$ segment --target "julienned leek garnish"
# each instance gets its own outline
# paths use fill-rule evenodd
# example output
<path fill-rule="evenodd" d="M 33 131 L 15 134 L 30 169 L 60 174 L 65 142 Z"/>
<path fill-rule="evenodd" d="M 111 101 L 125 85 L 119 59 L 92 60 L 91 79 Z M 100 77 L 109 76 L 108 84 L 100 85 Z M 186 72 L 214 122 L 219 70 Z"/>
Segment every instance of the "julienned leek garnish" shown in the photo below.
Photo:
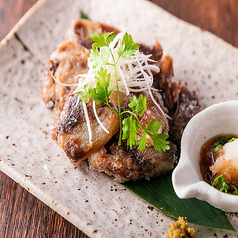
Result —
<path fill-rule="evenodd" d="M 131 110 L 121 111 L 119 91 L 124 91 L 127 95 L 131 92 L 136 92 L 148 90 L 151 97 L 154 102 L 165 116 L 159 105 L 158 105 L 154 99 L 150 88 L 153 83 L 153 75 L 151 71 L 159 72 L 159 68 L 156 66 L 148 63 L 150 57 L 139 52 L 139 45 L 135 44 L 130 34 L 121 32 L 117 35 L 112 33 L 99 34 L 95 33 L 90 35 L 90 38 L 94 41 L 88 62 L 89 70 L 86 75 L 79 75 L 78 77 L 84 79 L 79 81 L 79 85 L 75 92 L 79 94 L 79 99 L 84 103 L 84 110 L 87 110 L 85 104 L 89 102 L 89 98 L 93 98 L 93 105 L 96 118 L 104 130 L 108 133 L 107 129 L 103 126 L 98 117 L 96 111 L 95 102 L 98 104 L 103 103 L 106 105 L 119 116 L 120 124 L 119 138 L 118 145 L 121 145 L 122 140 L 127 140 L 127 145 L 131 147 L 137 145 L 138 150 L 142 151 L 146 147 L 147 135 L 152 139 L 155 149 L 159 151 L 165 151 L 169 149 L 168 135 L 164 134 L 158 134 L 158 131 L 162 124 L 163 123 L 158 123 L 158 119 L 152 119 L 145 128 L 141 123 L 139 119 L 143 114 L 147 107 L 146 98 L 141 94 L 138 99 L 135 96 L 131 97 L 128 106 Z M 109 100 L 110 95 L 116 90 L 118 103 L 118 111 L 111 107 Z M 140 126 L 143 131 L 142 137 L 138 140 L 137 133 Z M 85 115 L 87 118 L 87 111 L 85 111 Z M 90 135 L 88 140 L 91 140 Z M 124 119 L 122 121 L 122 114 Z"/>

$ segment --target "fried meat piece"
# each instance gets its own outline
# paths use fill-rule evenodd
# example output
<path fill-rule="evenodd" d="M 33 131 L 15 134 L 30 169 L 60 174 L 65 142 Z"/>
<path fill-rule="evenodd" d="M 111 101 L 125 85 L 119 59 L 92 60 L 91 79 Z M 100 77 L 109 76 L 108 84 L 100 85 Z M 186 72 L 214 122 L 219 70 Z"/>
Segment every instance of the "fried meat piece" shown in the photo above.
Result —
<path fill-rule="evenodd" d="M 164 105 L 168 110 L 168 114 L 170 117 L 169 124 L 170 128 L 169 133 L 170 136 L 173 141 L 178 141 L 181 139 L 183 131 L 185 127 L 191 118 L 201 110 L 201 108 L 198 102 L 195 92 L 190 92 L 187 88 L 182 86 L 180 80 L 178 83 L 172 82 L 172 78 L 174 73 L 173 70 L 173 63 L 172 58 L 167 54 L 161 61 L 159 66 L 160 68 L 160 72 L 154 76 L 154 87 L 159 90 L 163 98 Z"/>
<path fill-rule="evenodd" d="M 76 87 L 74 85 L 73 87 L 62 85 L 63 84 L 76 84 L 78 80 L 76 77 L 78 74 L 82 74 L 87 72 L 87 60 L 89 56 L 90 51 L 76 42 L 67 41 L 60 44 L 55 52 L 51 56 L 45 71 L 41 92 L 41 98 L 46 104 L 48 108 L 53 110 L 53 117 L 56 121 L 60 115 L 60 114 L 63 109 L 66 99 L 70 91 Z M 58 82 L 57 82 L 52 78 L 52 74 L 53 75 Z"/>
<path fill-rule="evenodd" d="M 101 127 L 95 117 L 93 109 L 93 104 L 92 100 L 87 104 L 88 118 L 89 119 L 92 133 L 92 142 L 89 142 L 89 133 L 83 106 L 83 103 L 78 99 L 78 95 L 72 93 L 75 88 L 78 81 L 76 75 L 86 73 L 88 69 L 87 62 L 92 44 L 90 37 L 90 33 L 102 33 L 109 32 L 120 33 L 117 29 L 101 23 L 95 23 L 91 21 L 83 19 L 78 19 L 73 24 L 66 37 L 66 39 L 51 56 L 46 70 L 41 93 L 42 99 L 53 112 L 55 122 L 52 132 L 52 137 L 65 152 L 72 162 L 76 163 L 88 158 L 90 167 L 93 170 L 103 171 L 109 175 L 114 176 L 117 181 L 122 182 L 144 178 L 148 179 L 152 177 L 157 176 L 171 170 L 176 162 L 176 146 L 170 141 L 170 150 L 163 152 L 156 151 L 153 146 L 153 141 L 147 136 L 146 149 L 141 152 L 137 150 L 135 146 L 132 148 L 127 147 L 124 140 L 122 146 L 118 146 L 117 141 L 117 137 L 120 125 L 119 116 L 108 107 L 103 104 L 96 105 L 96 110 L 100 120 L 109 132 L 108 135 Z M 171 140 L 175 138 L 180 140 L 182 131 L 188 121 L 196 112 L 198 105 L 196 97 L 187 90 L 182 88 L 181 82 L 176 83 L 172 82 L 173 72 L 173 65 L 172 58 L 168 55 L 163 55 L 163 49 L 157 41 L 151 48 L 145 45 L 140 45 L 140 51 L 147 55 L 151 53 L 151 58 L 156 61 L 156 65 L 160 67 L 160 72 L 154 75 L 154 86 L 158 91 L 152 90 L 152 94 L 155 100 L 160 106 L 163 112 L 160 111 L 151 98 L 150 94 L 145 92 L 139 93 L 132 93 L 128 95 L 120 91 L 120 103 L 122 111 L 129 110 L 130 97 L 134 95 L 138 98 L 141 93 L 147 98 L 147 108 L 144 114 L 139 119 L 144 127 L 153 119 L 157 118 L 159 122 L 163 123 L 158 133 L 163 133 L 171 135 Z M 114 92 L 109 99 L 110 105 L 116 110 L 118 110 L 117 92 Z M 139 129 L 138 133 L 138 138 L 142 137 L 143 130 Z M 163 115 L 168 114 L 171 118 L 169 119 Z M 76 85 L 74 86 L 61 85 L 63 84 Z M 53 79 L 51 75 L 55 77 L 57 82 Z M 128 116 L 124 113 L 123 117 Z M 180 123 L 181 118 L 184 120 Z M 194 108 L 190 107 L 194 104 Z"/>
<path fill-rule="evenodd" d="M 171 114 L 171 110 L 172 112 L 176 106 L 176 102 L 178 101 L 179 94 L 181 90 L 182 86 L 181 87 L 181 82 L 176 83 L 171 81 L 174 74 L 173 67 L 173 61 L 170 55 L 169 56 L 168 54 L 164 56 L 159 65 L 160 71 L 160 72 L 154 75 L 154 85 L 153 85 L 156 89 L 160 90 L 161 95 L 162 95 L 165 107 L 169 110 L 169 114 Z"/>
<path fill-rule="evenodd" d="M 95 32 L 103 34 L 109 32 L 120 33 L 116 28 L 108 26 L 102 23 L 95 23 L 91 21 L 83 19 L 79 19 L 72 23 L 71 28 L 68 33 L 64 42 L 59 45 L 57 50 L 51 55 L 45 70 L 41 92 L 42 99 L 46 104 L 48 108 L 53 110 L 53 117 L 55 122 L 59 118 L 60 114 L 63 109 L 68 94 L 76 87 L 72 86 L 61 85 L 64 84 L 77 84 L 78 80 L 76 76 L 79 74 L 83 74 L 87 72 L 88 68 L 87 66 L 87 62 L 90 52 L 88 49 L 90 49 L 93 42 L 90 38 L 90 34 Z M 53 75 L 58 82 L 56 82 L 51 75 Z"/>
<path fill-rule="evenodd" d="M 127 181 L 134 181 L 142 178 L 149 179 L 152 177 L 158 176 L 167 172 L 173 169 L 176 162 L 176 146 L 170 142 L 170 150 L 165 152 L 161 151 L 161 152 L 156 151 L 152 146 L 145 149 L 141 152 L 134 148 L 130 149 L 130 148 L 124 145 L 120 146 L 119 147 L 117 143 L 113 143 L 109 148 L 111 154 L 107 153 L 107 150 L 103 147 L 97 152 L 91 155 L 88 160 L 89 164 L 91 170 L 96 170 L 107 174 L 114 177 L 117 182 L 123 183 Z"/>
<path fill-rule="evenodd" d="M 142 44 L 140 44 L 140 49 L 139 47 L 140 52 L 144 53 L 146 55 L 151 55 L 151 57 L 150 58 L 155 61 L 157 61 L 157 64 L 160 64 L 160 61 L 163 55 L 163 50 L 161 46 L 158 41 L 155 41 L 154 45 L 153 46 L 149 46 Z"/>
<path fill-rule="evenodd" d="M 191 118 L 199 112 L 201 111 L 201 108 L 198 102 L 195 92 L 190 92 L 187 88 L 183 87 L 179 95 L 179 100 L 178 98 L 176 110 L 173 116 L 173 120 L 171 121 L 170 122 L 170 129 L 169 133 L 173 139 L 174 141 L 179 140 L 181 139 L 184 129 Z"/>
<path fill-rule="evenodd" d="M 89 20 L 83 19 L 78 19 L 72 23 L 71 27 L 68 32 L 66 36 L 66 39 L 72 41 L 77 42 L 84 46 L 85 48 L 90 49 L 93 43 L 93 42 L 90 38 L 90 34 L 94 33 L 103 34 L 107 32 L 114 32 L 114 34 L 118 34 L 120 32 L 119 30 L 115 28 L 99 22 L 94 22 Z"/>
<path fill-rule="evenodd" d="M 102 104 L 96 105 L 96 109 L 98 117 L 105 127 L 109 132 L 109 134 L 105 132 L 99 124 L 96 119 L 93 111 L 92 100 L 87 104 L 88 117 L 89 117 L 92 133 L 92 143 L 89 142 L 89 134 L 86 121 L 82 103 L 78 99 L 78 94 L 71 94 L 68 98 L 63 110 L 59 119 L 54 126 L 52 130 L 52 138 L 57 141 L 58 145 L 65 151 L 66 155 L 70 158 L 72 162 L 76 163 L 81 161 L 87 158 L 94 152 L 100 148 L 108 142 L 111 138 L 119 129 L 119 119 L 116 113 L 114 113 L 111 109 L 107 107 Z"/>
<path fill-rule="evenodd" d="M 69 97 L 61 114 L 52 131 L 52 137 L 65 152 L 68 157 L 75 163 L 79 162 L 85 159 L 98 149 L 106 144 L 119 130 L 120 125 L 119 118 L 110 108 L 101 104 L 96 106 L 98 115 L 103 124 L 109 130 L 109 135 L 104 131 L 98 123 L 93 112 L 92 101 L 87 104 L 87 108 L 92 132 L 92 143 L 89 142 L 88 129 L 83 109 L 82 102 L 78 102 L 77 94 L 71 94 Z M 151 100 L 149 95 L 145 92 L 143 93 L 147 100 L 147 109 L 143 116 L 139 118 L 142 125 L 146 126 L 152 119 L 157 118 L 163 124 L 157 133 L 168 133 L 169 128 L 167 119 L 165 118 Z M 120 92 L 121 99 L 121 103 L 123 110 L 129 109 L 128 104 L 132 95 L 126 95 Z M 110 102 L 117 111 L 117 94 L 115 92 L 110 98 Z M 150 137 L 147 137 L 146 147 L 153 146 L 153 142 Z M 142 138 L 143 130 L 138 130 L 138 136 Z"/>

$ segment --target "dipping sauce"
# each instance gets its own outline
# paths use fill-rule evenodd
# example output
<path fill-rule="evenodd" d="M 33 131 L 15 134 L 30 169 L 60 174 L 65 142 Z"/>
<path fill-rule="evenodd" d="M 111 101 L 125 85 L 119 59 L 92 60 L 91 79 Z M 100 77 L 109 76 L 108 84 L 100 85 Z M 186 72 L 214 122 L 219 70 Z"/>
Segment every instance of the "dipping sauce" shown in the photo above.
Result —
<path fill-rule="evenodd" d="M 217 140 L 222 137 L 226 139 L 227 137 L 232 138 L 237 138 L 237 136 L 231 135 L 220 135 L 209 139 L 209 140 L 204 143 L 201 149 L 200 156 L 200 169 L 203 180 L 211 185 L 214 181 L 214 180 L 217 176 L 217 174 L 214 174 L 210 169 L 210 168 L 215 162 L 218 157 L 218 149 L 217 150 L 215 149 L 214 151 L 214 148 L 217 148 L 216 145 L 214 145 Z M 226 180 L 226 183 L 230 185 L 235 185 L 233 186 L 238 187 L 236 183 L 232 182 L 227 182 Z M 222 145 L 223 146 L 225 143 L 222 144 Z"/>
<path fill-rule="evenodd" d="M 205 142 L 202 146 L 200 154 L 200 169 L 202 177 L 204 181 L 210 184 L 212 184 L 214 180 L 214 175 L 210 169 L 211 168 L 209 167 L 213 165 L 215 161 L 215 156 L 214 145 L 215 141 L 221 136 L 217 136 L 212 138 L 211 138 Z"/>

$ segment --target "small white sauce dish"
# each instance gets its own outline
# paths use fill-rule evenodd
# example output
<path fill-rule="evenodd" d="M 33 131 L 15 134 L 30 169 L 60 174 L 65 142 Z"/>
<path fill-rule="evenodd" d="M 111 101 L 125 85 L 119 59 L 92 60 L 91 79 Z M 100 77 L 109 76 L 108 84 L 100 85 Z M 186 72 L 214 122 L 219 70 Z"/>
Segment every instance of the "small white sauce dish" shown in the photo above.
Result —
<path fill-rule="evenodd" d="M 202 111 L 193 117 L 185 128 L 181 141 L 181 154 L 179 162 L 172 174 L 173 187 L 179 198 L 190 198 L 194 197 L 198 199 L 207 201 L 212 205 L 224 211 L 231 212 L 238 212 L 238 195 L 227 194 L 220 191 L 203 181 L 199 166 L 201 146 L 209 139 L 218 135 L 238 135 L 238 101 L 228 101 L 216 104 L 215 104 Z M 238 147 L 237 152 L 238 154 Z"/>

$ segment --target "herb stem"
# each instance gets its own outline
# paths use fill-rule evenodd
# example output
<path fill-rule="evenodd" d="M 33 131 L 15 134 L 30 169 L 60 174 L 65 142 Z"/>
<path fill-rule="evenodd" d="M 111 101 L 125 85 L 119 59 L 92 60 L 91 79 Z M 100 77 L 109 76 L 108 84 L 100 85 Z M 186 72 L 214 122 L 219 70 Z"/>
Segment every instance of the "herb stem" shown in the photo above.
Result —
<path fill-rule="evenodd" d="M 122 135 L 122 124 L 121 111 L 120 102 L 119 89 L 118 80 L 117 76 L 116 65 L 114 65 L 115 74 L 116 84 L 117 89 L 118 105 L 118 113 L 120 122 L 120 126 L 119 139 L 118 143 L 119 147 L 121 145 Z"/>
<path fill-rule="evenodd" d="M 108 106 L 111 110 L 119 116 L 119 113 L 113 108 L 111 106 L 108 102 L 104 102 L 104 104 Z"/>
<path fill-rule="evenodd" d="M 141 123 L 138 118 L 136 114 L 130 111 L 123 111 L 121 114 L 121 115 L 126 113 L 130 113 L 132 117 L 133 115 L 139 124 L 140 127 L 141 125 L 141 127 L 151 138 L 152 133 L 149 132 Z"/>
<path fill-rule="evenodd" d="M 119 139 L 118 143 L 119 147 L 121 145 L 122 137 L 122 121 L 121 114 L 122 116 L 121 111 L 120 102 L 119 87 L 117 73 L 116 66 L 120 57 L 119 56 L 116 62 L 115 59 L 115 58 L 113 53 L 110 47 L 109 50 L 111 54 L 113 60 L 113 64 L 108 63 L 111 65 L 113 65 L 115 73 L 115 77 L 117 90 L 118 106 L 118 113 L 117 113 L 119 117 L 120 123 Z"/>

